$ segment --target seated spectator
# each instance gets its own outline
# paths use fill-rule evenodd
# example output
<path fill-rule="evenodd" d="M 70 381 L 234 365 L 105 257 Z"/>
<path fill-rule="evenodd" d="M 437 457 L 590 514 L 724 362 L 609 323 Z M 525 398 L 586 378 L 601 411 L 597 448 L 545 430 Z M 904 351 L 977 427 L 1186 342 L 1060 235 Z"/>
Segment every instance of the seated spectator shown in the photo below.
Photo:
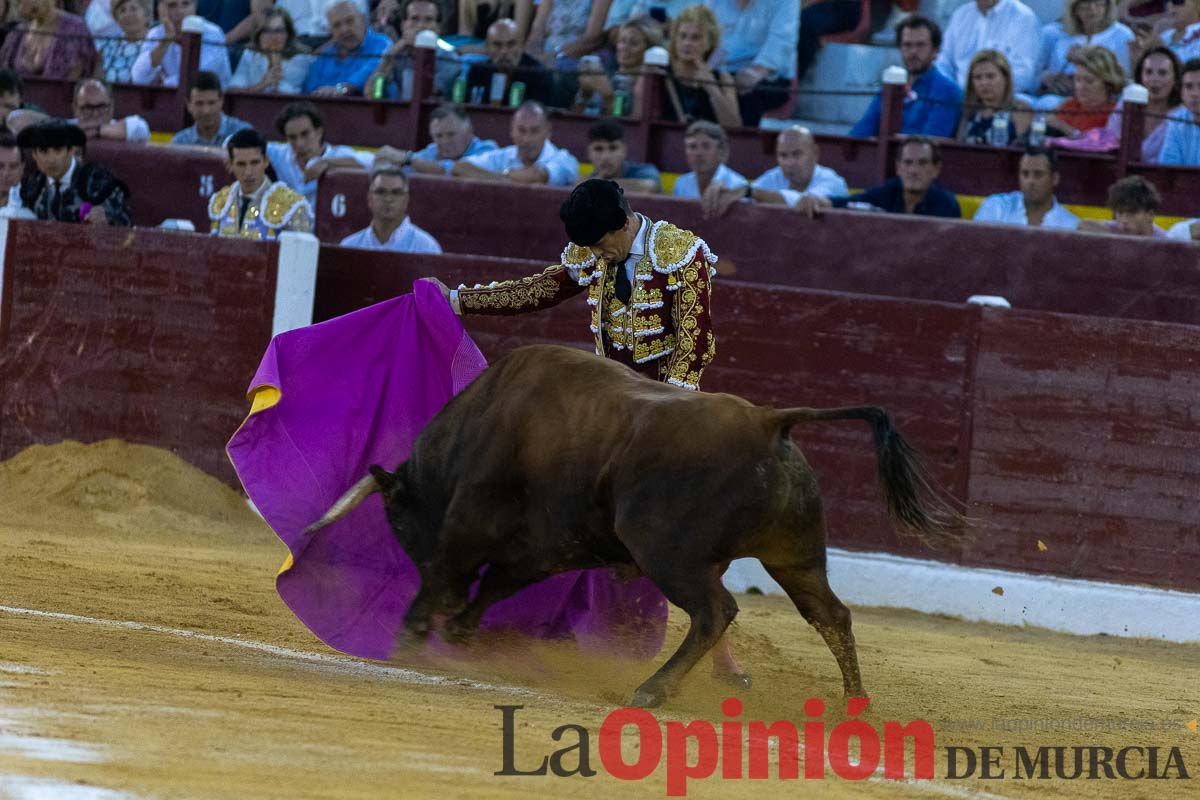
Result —
<path fill-rule="evenodd" d="M 706 0 L 715 15 L 724 41 L 724 59 L 721 67 L 734 75 L 742 124 L 751 127 L 758 126 L 763 114 L 788 102 L 796 70 L 800 15 L 800 0 Z"/>
<path fill-rule="evenodd" d="M 198 13 L 224 30 L 227 45 L 236 45 L 254 37 L 265 26 L 267 14 L 275 8 L 275 0 L 202 0 L 198 0 Z M 235 47 L 231 62 L 239 59 L 238 52 L 241 48 Z"/>
<path fill-rule="evenodd" d="M 369 183 L 367 204 L 372 216 L 371 225 L 341 240 L 341 246 L 400 252 L 442 254 L 442 248 L 433 236 L 412 223 L 407 215 L 409 200 L 409 188 L 407 180 L 402 170 L 386 167 L 373 172 Z"/>
<path fill-rule="evenodd" d="M 385 83 L 383 96 L 393 99 L 408 100 L 412 98 L 413 74 L 413 49 L 416 36 L 423 31 L 441 32 L 441 6 L 432 0 L 407 0 L 402 7 L 402 21 L 400 38 L 388 47 L 376 67 L 362 84 L 363 95 L 370 97 L 377 97 L 373 90 L 376 79 L 382 77 Z M 434 91 L 439 94 L 448 95 L 455 80 L 461 72 L 461 64 L 452 47 L 439 38 L 435 61 Z"/>
<path fill-rule="evenodd" d="M 579 78 L 579 95 L 576 102 L 576 111 L 585 111 L 590 101 L 584 98 L 596 98 L 596 112 L 604 115 L 640 117 L 645 81 L 642 71 L 645 52 L 651 47 L 660 46 L 663 40 L 661 27 L 649 17 L 641 17 L 623 24 L 617 34 L 615 51 L 616 57 L 614 69 L 606 72 L 602 70 L 585 72 L 582 63 Z M 621 94 L 625 99 L 621 108 L 615 108 L 614 99 Z"/>
<path fill-rule="evenodd" d="M 145 119 L 137 115 L 131 115 L 118 120 L 114 118 L 114 103 L 110 87 L 99 79 L 87 78 L 77 83 L 73 96 L 73 109 L 75 116 L 70 122 L 79 126 L 89 139 L 96 139 L 142 143 L 148 142 L 150 138 L 150 129 Z"/>
<path fill-rule="evenodd" d="M 9 33 L 0 49 L 0 68 L 11 69 L 26 77 L 75 80 L 95 74 L 99 60 L 90 31 L 82 18 L 58 9 L 55 0 L 22 0 L 20 7 L 23 20 Z"/>
<path fill-rule="evenodd" d="M 904 19 L 896 26 L 896 41 L 908 78 L 902 109 L 902 133 L 951 138 L 955 135 L 962 107 L 963 92 L 957 83 L 941 72 L 936 63 L 942 42 L 941 30 L 934 21 L 915 15 Z M 878 136 L 881 117 L 881 95 L 877 95 L 871 102 L 863 116 L 851 129 L 850 135 L 857 137 Z"/>
<path fill-rule="evenodd" d="M 1141 160 L 1148 163 L 1159 163 L 1168 127 L 1168 116 L 1181 102 L 1180 90 L 1181 66 L 1173 51 L 1161 44 L 1144 51 L 1137 61 L 1134 74 L 1138 82 L 1148 90 L 1149 99 L 1144 110 L 1142 137 Z M 1112 149 L 1119 147 L 1121 136 L 1124 99 L 1118 101 L 1108 119 L 1103 136 L 1104 141 L 1110 144 Z"/>
<path fill-rule="evenodd" d="M 1010 146 L 1025 136 L 1031 124 L 1031 107 L 1026 101 L 1014 98 L 1010 65 L 1002 53 L 994 50 L 983 50 L 976 54 L 971 63 L 966 94 L 963 105 L 963 114 L 956 139 L 974 144 L 990 144 L 1000 146 Z M 999 113 L 1004 121 L 1002 142 L 997 136 L 996 117 Z"/>
<path fill-rule="evenodd" d="M 275 239 L 284 231 L 311 232 L 313 227 L 313 213 L 306 200 L 282 181 L 272 182 L 267 176 L 267 141 L 253 128 L 243 128 L 232 135 L 226 143 L 229 170 L 236 181 L 217 191 L 209 200 L 208 211 L 213 236 L 260 240 Z"/>
<path fill-rule="evenodd" d="M 518 4 L 512 0 L 488 0 L 484 3 L 479 0 L 458 0 L 458 20 L 457 32 L 460 37 L 468 37 L 478 40 L 485 40 L 491 26 L 498 21 L 504 19 L 512 19 L 516 13 Z M 519 28 L 516 34 L 520 35 Z"/>
<path fill-rule="evenodd" d="M 195 145 L 224 148 L 226 139 L 237 131 L 250 126 L 246 121 L 223 114 L 223 94 L 220 81 L 215 74 L 203 70 L 196 73 L 189 85 L 186 103 L 187 111 L 194 121 L 193 125 L 176 133 L 169 143 L 175 145 Z"/>
<path fill-rule="evenodd" d="M 665 119 L 691 122 L 701 120 L 713 122 L 726 127 L 738 126 L 741 120 L 736 87 L 731 74 L 710 66 L 709 60 L 720 44 L 721 32 L 714 14 L 705 6 L 695 5 L 684 9 L 673 23 L 669 44 L 670 64 L 666 78 L 667 101 L 663 110 Z"/>
<path fill-rule="evenodd" d="M 595 49 L 597 40 L 603 32 L 603 25 L 608 9 L 609 0 L 540 0 L 529 31 L 526 50 L 545 65 L 558 69 L 573 69 L 579 57 Z M 517 8 L 528 1 L 524 0 Z"/>
<path fill-rule="evenodd" d="M 1200 166 L 1200 93 L 1200 59 L 1194 59 L 1185 63 L 1181 68 L 1181 93 L 1182 105 L 1170 113 L 1159 162 L 1163 164 Z"/>
<path fill-rule="evenodd" d="M 745 177 L 731 169 L 725 164 L 729 151 L 729 142 L 727 134 L 720 126 L 708 121 L 696 121 L 685 130 L 685 158 L 691 171 L 678 177 L 673 188 L 673 197 L 700 199 L 708 193 L 717 194 L 722 187 L 747 189 L 749 182 Z"/>
<path fill-rule="evenodd" d="M 661 181 L 658 169 L 652 164 L 628 161 L 623 126 L 614 120 L 603 120 L 592 125 L 589 129 L 588 157 L 594 167 L 591 177 L 607 179 L 616 182 L 627 193 L 643 193 L 656 194 L 661 192 Z"/>
<path fill-rule="evenodd" d="M 2 47 L 3 43 L 9 34 L 14 30 L 18 23 L 15 17 L 15 11 L 18 4 L 17 0 L 0 0 L 0 47 Z"/>
<path fill-rule="evenodd" d="M 1017 92 L 1032 92 L 1037 84 L 1037 68 L 1041 38 L 1041 26 L 1035 13 L 1019 0 L 975 0 L 959 7 L 952 14 L 945 33 L 944 42 L 937 64 L 938 68 L 960 87 L 965 87 L 971 60 L 978 51 L 988 49 L 1000 51 L 1008 60 L 1012 70 L 1014 86 Z"/>
<path fill-rule="evenodd" d="M 1155 224 L 1154 219 L 1161 202 L 1161 196 L 1156 187 L 1142 176 L 1136 175 L 1121 179 L 1111 186 L 1108 193 L 1108 206 L 1114 217 L 1109 221 L 1084 219 L 1080 222 L 1079 230 L 1114 233 L 1134 236 L 1167 237 L 1167 232 Z"/>
<path fill-rule="evenodd" d="M 180 75 L 181 48 L 178 42 L 182 32 L 183 19 L 195 15 L 195 0 L 160 0 L 158 7 L 160 23 L 149 31 L 131 71 L 132 81 L 137 84 L 173 87 L 178 86 Z M 203 21 L 203 29 L 199 69 L 214 73 L 224 86 L 231 79 L 231 67 L 227 49 L 224 42 L 224 32 L 214 23 Z"/>
<path fill-rule="evenodd" d="M 275 6 L 288 12 L 292 19 L 301 42 L 311 48 L 319 47 L 327 42 L 331 34 L 326 13 L 329 0 L 275 0 Z M 369 0 L 351 0 L 352 5 L 365 16 L 369 13 Z"/>
<path fill-rule="evenodd" d="M 375 164 L 389 163 L 425 174 L 450 175 L 455 162 L 463 158 L 496 150 L 498 146 L 494 140 L 483 140 L 475 135 L 470 118 L 461 107 L 451 104 L 442 104 L 431 113 L 429 126 L 431 143 L 419 151 L 405 151 L 387 146 L 379 148 L 375 155 Z"/>
<path fill-rule="evenodd" d="M 303 85 L 303 93 L 320 96 L 349 95 L 358 94 L 377 66 L 379 59 L 392 44 L 387 37 L 374 31 L 367 31 L 365 14 L 353 0 L 330 0 L 324 11 L 332 39 L 317 51 L 317 58 L 310 66 Z"/>
<path fill-rule="evenodd" d="M 351 169 L 370 169 L 373 165 L 373 155 L 345 146 L 334 146 L 325 142 L 322 116 L 311 102 L 299 101 L 285 106 L 276 119 L 276 130 L 286 139 L 286 143 L 273 142 L 266 145 L 266 154 L 278 178 L 303 196 L 314 211 L 318 179 L 330 168 Z"/>
<path fill-rule="evenodd" d="M 1079 226 L 1079 218 L 1059 204 L 1055 196 L 1055 191 L 1060 181 L 1057 155 L 1053 150 L 1041 148 L 1028 148 L 1019 163 L 1018 176 L 1020 191 L 991 195 L 982 202 L 973 219 L 978 222 L 990 222 L 1033 227 L 1058 228 L 1073 230 Z"/>
<path fill-rule="evenodd" d="M 553 107 L 562 105 L 554 74 L 544 68 L 541 63 L 524 51 L 524 41 L 521 37 L 516 23 L 511 19 L 504 18 L 493 22 L 486 31 L 485 49 L 488 60 L 471 64 L 467 76 L 468 100 L 473 103 L 504 104 L 513 81 L 525 84 L 525 98 Z M 496 75 L 502 75 L 503 81 L 496 80 Z"/>
<path fill-rule="evenodd" d="M 98 50 L 103 62 L 104 76 L 109 83 L 120 82 L 124 83 L 133 82 L 132 70 L 148 32 L 148 14 L 146 0 L 114 0 L 111 8 L 119 29 L 114 35 L 98 40 Z"/>
<path fill-rule="evenodd" d="M 90 162 L 81 162 L 75 153 L 86 146 L 86 134 L 77 126 L 61 120 L 45 120 L 24 128 L 18 136 L 18 145 L 32 156 L 37 170 L 22 183 L 22 202 L 41 220 L 121 226 L 131 225 L 127 204 L 129 193 L 127 187 L 103 166 Z"/>
<path fill-rule="evenodd" d="M 1200 241 L 1200 219 L 1193 218 L 1184 220 L 1171 226 L 1167 233 L 1168 238 L 1184 241 L 1188 241 L 1193 242 Z"/>
<path fill-rule="evenodd" d="M 89 30 L 92 34 L 99 50 L 99 38 L 104 37 L 121 37 L 121 29 L 114 17 L 115 11 L 112 7 L 112 0 L 87 0 L 86 7 L 81 13 Z M 4 20 L 3 10 L 6 4 L 5 0 L 0 0 L 0 20 Z M 71 6 L 71 3 L 65 3 L 64 7 Z M 0 41 L 4 34 L 0 31 Z M 66 10 L 75 11 L 71 7 Z"/>
<path fill-rule="evenodd" d="M 1171 0 L 1166 7 L 1170 23 L 1161 33 L 1158 41 L 1152 39 L 1143 46 L 1148 47 L 1161 42 L 1173 51 L 1181 63 L 1191 59 L 1200 57 L 1200 0 Z"/>
<path fill-rule="evenodd" d="M 854 30 L 860 22 L 862 6 L 861 0 L 814 0 L 802 5 L 797 52 L 797 80 L 802 79 L 814 62 L 821 45 L 821 37 Z"/>
<path fill-rule="evenodd" d="M 1073 77 L 1074 95 L 1062 103 L 1046 121 L 1048 130 L 1070 138 L 1078 138 L 1090 130 L 1104 128 L 1116 104 L 1116 100 L 1126 83 L 1125 76 L 1115 56 L 1105 48 L 1097 46 L 1086 46 L 1074 50 L 1069 59 L 1078 67 Z"/>
<path fill-rule="evenodd" d="M 887 212 L 950 218 L 961 218 L 961 212 L 956 197 L 937 182 L 941 169 L 940 147 L 929 137 L 917 136 L 906 139 L 902 145 L 896 161 L 896 177 L 889 179 L 882 185 L 852 196 L 828 199 L 815 195 L 804 198 L 796 207 L 811 214 L 812 209 L 832 206 L 837 208 L 868 206 Z"/>
<path fill-rule="evenodd" d="M 1046 60 L 1041 69 L 1039 94 L 1064 97 L 1072 94 L 1075 65 L 1067 58 L 1074 49 L 1091 45 L 1105 47 L 1114 54 L 1126 74 L 1131 73 L 1130 46 L 1137 38 L 1129 27 L 1118 21 L 1118 0 L 1070 0 L 1062 23 L 1052 23 L 1049 27 Z M 1042 108 L 1052 108 L 1054 105 L 1038 105 Z"/>
<path fill-rule="evenodd" d="M 550 140 L 552 129 L 545 107 L 535 101 L 525 101 L 513 115 L 509 126 L 513 144 L 504 148 L 468 157 L 456 162 L 452 170 L 452 175 L 463 178 L 508 181 L 519 183 L 543 183 L 555 186 L 572 186 L 578 181 L 579 163 L 567 150 L 556 147 Z"/>
<path fill-rule="evenodd" d="M 243 52 L 230 83 L 230 88 L 266 93 L 299 94 L 314 58 L 298 40 L 296 30 L 287 11 L 273 7 L 264 14 L 262 27 L 254 34 L 252 46 Z"/>
<path fill-rule="evenodd" d="M 10 112 L 27 107 L 24 101 L 24 84 L 19 74 L 9 69 L 0 69 L 0 129 L 4 128 Z"/>
<path fill-rule="evenodd" d="M 9 191 L 15 187 L 20 187 L 25 169 L 25 164 L 18 146 L 16 137 L 8 131 L 0 131 L 0 202 L 7 202 Z"/>

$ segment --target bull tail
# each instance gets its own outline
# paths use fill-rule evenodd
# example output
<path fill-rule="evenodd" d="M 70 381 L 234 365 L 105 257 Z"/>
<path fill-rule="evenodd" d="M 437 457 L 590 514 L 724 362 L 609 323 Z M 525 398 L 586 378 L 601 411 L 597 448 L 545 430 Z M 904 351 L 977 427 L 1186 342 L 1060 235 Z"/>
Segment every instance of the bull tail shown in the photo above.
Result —
<path fill-rule="evenodd" d="M 306 528 L 305 533 L 312 533 L 338 520 L 354 508 L 371 494 L 380 491 L 380 487 L 374 475 L 368 474 L 343 494 L 321 518 Z"/>
<path fill-rule="evenodd" d="M 788 435 L 791 426 L 801 423 L 840 420 L 863 420 L 871 426 L 878 462 L 878 475 L 890 515 L 898 524 L 931 547 L 957 539 L 969 522 L 934 485 L 918 454 L 893 426 L 887 413 L 880 407 L 847 407 L 830 409 L 793 408 L 777 410 L 777 421 L 784 436 Z"/>

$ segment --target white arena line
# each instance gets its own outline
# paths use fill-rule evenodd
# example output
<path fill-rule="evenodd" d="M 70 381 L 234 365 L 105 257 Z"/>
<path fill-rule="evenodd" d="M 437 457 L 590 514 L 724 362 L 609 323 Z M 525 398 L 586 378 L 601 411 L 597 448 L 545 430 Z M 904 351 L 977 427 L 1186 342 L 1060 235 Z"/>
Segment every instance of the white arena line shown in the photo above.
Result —
<path fill-rule="evenodd" d="M 442 686 L 459 686 L 477 690 L 536 696 L 535 692 L 517 687 L 489 684 L 467 679 L 430 675 L 411 669 L 389 666 L 349 657 L 308 652 L 252 640 L 216 635 L 152 624 L 96 618 L 59 612 L 0 606 L 0 613 L 118 629 L 150 632 L 199 641 L 229 645 L 292 660 L 304 661 L 341 672 L 358 673 L 416 684 Z"/>

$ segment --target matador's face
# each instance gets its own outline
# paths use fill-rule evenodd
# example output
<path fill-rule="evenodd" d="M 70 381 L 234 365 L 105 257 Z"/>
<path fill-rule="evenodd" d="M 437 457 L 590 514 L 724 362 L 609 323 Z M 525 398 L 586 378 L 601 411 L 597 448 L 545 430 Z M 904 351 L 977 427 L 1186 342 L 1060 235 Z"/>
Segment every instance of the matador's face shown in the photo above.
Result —
<path fill-rule="evenodd" d="M 628 215 L 624 227 L 607 233 L 595 244 L 589 248 L 593 255 L 610 263 L 618 263 L 623 262 L 627 259 L 639 227 L 637 215 Z"/>

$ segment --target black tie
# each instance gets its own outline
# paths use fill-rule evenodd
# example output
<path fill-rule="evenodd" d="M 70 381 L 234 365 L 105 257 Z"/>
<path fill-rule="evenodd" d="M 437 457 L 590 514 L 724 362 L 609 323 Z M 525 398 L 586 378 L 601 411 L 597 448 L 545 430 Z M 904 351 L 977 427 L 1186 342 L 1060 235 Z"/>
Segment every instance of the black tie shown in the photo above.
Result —
<path fill-rule="evenodd" d="M 615 278 L 615 295 L 623 304 L 627 304 L 631 297 L 632 291 L 632 287 L 626 266 L 624 262 L 617 265 L 617 270 Z"/>
<path fill-rule="evenodd" d="M 253 198 L 247 197 L 240 197 L 240 208 L 238 222 L 239 230 L 244 223 L 244 219 L 250 204 Z"/>

